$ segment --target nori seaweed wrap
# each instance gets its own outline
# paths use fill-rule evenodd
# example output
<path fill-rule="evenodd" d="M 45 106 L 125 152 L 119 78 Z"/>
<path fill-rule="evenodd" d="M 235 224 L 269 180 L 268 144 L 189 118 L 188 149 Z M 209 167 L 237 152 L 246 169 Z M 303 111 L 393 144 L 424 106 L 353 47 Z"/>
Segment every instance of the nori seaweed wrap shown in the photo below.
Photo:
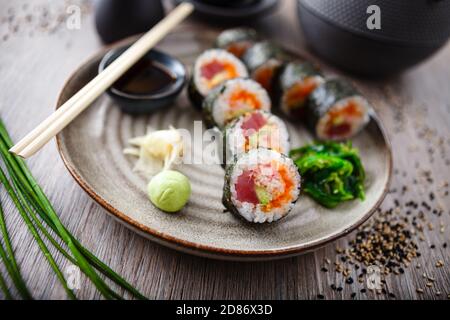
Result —
<path fill-rule="evenodd" d="M 257 33 L 254 29 L 246 28 L 235 28 L 226 30 L 219 34 L 214 45 L 219 48 L 224 49 L 233 54 L 240 59 L 243 55 L 258 39 Z"/>
<path fill-rule="evenodd" d="M 369 121 L 371 107 L 368 101 L 347 81 L 340 79 L 332 79 L 326 81 L 315 89 L 309 97 L 307 107 L 307 121 L 310 128 L 319 140 L 343 140 L 351 138 L 359 132 Z"/>
<path fill-rule="evenodd" d="M 283 65 L 283 54 L 282 50 L 269 41 L 264 41 L 256 43 L 246 51 L 242 58 L 249 71 L 251 77 L 258 82 L 268 91 L 272 97 L 274 93 L 274 86 L 280 70 Z"/>
<path fill-rule="evenodd" d="M 250 222 L 257 223 L 273 222 L 285 217 L 292 209 L 300 194 L 301 178 L 298 170 L 291 158 L 272 150 L 263 148 L 253 149 L 237 157 L 235 162 L 226 167 L 222 204 L 232 213 Z"/>
<path fill-rule="evenodd" d="M 215 123 L 213 119 L 212 111 L 214 103 L 220 95 L 224 91 L 226 87 L 224 85 L 220 85 L 212 90 L 204 99 L 202 102 L 202 107 L 203 119 L 207 128 L 211 128 L 215 126 Z"/>
<path fill-rule="evenodd" d="M 252 112 L 256 110 L 266 111 L 270 112 L 271 108 L 271 101 L 266 91 L 262 86 L 252 79 L 237 78 L 226 81 L 207 95 L 203 103 L 203 112 L 206 125 L 210 127 L 216 126 L 221 130 L 231 121 L 248 112 Z"/>
<path fill-rule="evenodd" d="M 187 90 L 188 92 L 188 96 L 190 100 L 192 105 L 198 110 L 201 110 L 201 108 L 204 98 L 196 88 L 193 77 L 191 77 L 189 81 Z"/>
<path fill-rule="evenodd" d="M 246 113 L 230 122 L 224 129 L 222 150 L 218 151 L 222 153 L 222 162 L 223 166 L 232 161 L 238 155 L 257 148 L 267 148 L 288 155 L 290 147 L 288 130 L 283 120 L 276 116 L 266 111 L 255 110 L 255 111 Z"/>
<path fill-rule="evenodd" d="M 230 79 L 248 76 L 248 72 L 243 62 L 233 55 L 225 50 L 219 49 L 209 49 L 202 53 L 196 60 L 193 68 L 188 90 L 189 97 L 192 103 L 197 109 L 201 109 L 203 100 L 210 91 L 225 81 Z"/>
<path fill-rule="evenodd" d="M 279 105 L 282 112 L 292 119 L 303 120 L 306 114 L 306 106 L 309 96 L 315 88 L 324 82 L 323 74 L 321 72 L 318 67 L 309 62 L 290 62 L 284 66 L 280 74 L 277 88 L 278 92 Z"/>

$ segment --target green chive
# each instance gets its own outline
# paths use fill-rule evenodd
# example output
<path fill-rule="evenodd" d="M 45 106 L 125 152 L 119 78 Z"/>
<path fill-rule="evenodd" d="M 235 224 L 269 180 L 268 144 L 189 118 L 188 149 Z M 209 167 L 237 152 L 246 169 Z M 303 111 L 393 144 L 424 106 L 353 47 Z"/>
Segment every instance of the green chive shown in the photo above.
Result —
<path fill-rule="evenodd" d="M 0 271 L 0 288 L 3 292 L 6 300 L 13 300 L 13 298 L 9 290 L 5 280 L 3 276 Z"/>
<path fill-rule="evenodd" d="M 12 178 L 14 185 L 24 202 L 27 202 L 31 208 L 27 211 L 39 229 L 60 252 L 73 263 L 79 266 L 81 270 L 88 276 L 100 292 L 107 298 L 111 298 L 120 299 L 121 297 L 111 290 L 95 272 L 91 267 L 91 265 L 114 282 L 131 293 L 135 297 L 141 299 L 146 299 L 141 293 L 134 288 L 121 277 L 80 244 L 67 230 L 60 221 L 55 211 L 47 198 L 31 174 L 25 163 L 21 158 L 11 155 L 8 150 L 13 144 L 3 124 L 0 119 L 0 149 L 2 157 Z M 47 232 L 45 227 L 40 222 L 32 208 L 38 213 L 39 216 L 69 248 L 74 257 L 61 247 L 56 240 Z"/>
<path fill-rule="evenodd" d="M 2 207 L 0 202 L 0 227 L 2 232 L 2 236 L 5 243 L 6 251 L 0 241 L 0 256 L 4 263 L 5 267 L 18 291 L 22 298 L 27 300 L 32 299 L 32 297 L 24 282 L 17 264 L 12 247 L 7 229 L 3 211 Z"/>
<path fill-rule="evenodd" d="M 30 231 L 51 267 L 56 274 L 58 278 L 63 286 L 70 299 L 76 299 L 76 297 L 72 290 L 68 288 L 67 283 L 62 273 L 48 249 L 29 218 L 26 212 L 30 209 L 26 203 L 20 202 L 24 200 L 20 192 L 17 196 L 14 191 L 14 190 L 7 179 L 2 169 L 0 167 L 0 179 L 17 208 L 25 223 L 28 227 Z"/>

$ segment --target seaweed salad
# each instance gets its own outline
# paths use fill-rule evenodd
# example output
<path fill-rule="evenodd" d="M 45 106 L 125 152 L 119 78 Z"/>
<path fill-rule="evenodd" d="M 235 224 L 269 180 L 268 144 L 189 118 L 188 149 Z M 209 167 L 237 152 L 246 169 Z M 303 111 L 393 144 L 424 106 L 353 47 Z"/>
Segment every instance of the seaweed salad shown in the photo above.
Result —
<path fill-rule="evenodd" d="M 316 201 L 325 207 L 329 208 L 333 208 L 342 202 L 358 198 L 364 200 L 365 196 L 364 189 L 365 171 L 361 162 L 357 149 L 353 148 L 351 142 L 342 143 L 332 142 L 323 142 L 310 144 L 296 149 L 291 150 L 290 155 L 294 161 L 302 177 L 303 183 L 303 190 Z"/>

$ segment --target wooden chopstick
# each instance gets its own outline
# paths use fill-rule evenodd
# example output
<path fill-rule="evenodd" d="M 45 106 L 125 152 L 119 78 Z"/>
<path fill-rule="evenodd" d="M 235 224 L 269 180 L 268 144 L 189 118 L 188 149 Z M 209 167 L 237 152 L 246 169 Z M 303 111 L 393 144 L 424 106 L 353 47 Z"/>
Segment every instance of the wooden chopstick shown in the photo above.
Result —
<path fill-rule="evenodd" d="M 51 139 L 63 129 L 95 100 L 100 95 L 163 38 L 177 25 L 189 15 L 194 10 L 194 6 L 190 3 L 185 2 L 178 6 L 169 14 L 149 31 L 145 34 L 116 59 L 106 68 L 86 85 L 39 125 L 16 144 L 9 151 L 24 158 L 28 158 L 40 149 Z"/>

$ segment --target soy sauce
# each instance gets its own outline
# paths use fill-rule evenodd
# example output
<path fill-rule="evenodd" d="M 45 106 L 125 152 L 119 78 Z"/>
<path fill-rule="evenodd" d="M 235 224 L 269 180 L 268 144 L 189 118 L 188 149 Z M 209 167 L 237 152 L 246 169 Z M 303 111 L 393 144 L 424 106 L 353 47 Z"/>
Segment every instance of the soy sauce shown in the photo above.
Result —
<path fill-rule="evenodd" d="M 176 77 L 162 65 L 149 59 L 141 59 L 120 78 L 113 84 L 113 87 L 125 93 L 139 95 L 144 95 L 157 93 L 172 84 L 176 81 Z"/>

